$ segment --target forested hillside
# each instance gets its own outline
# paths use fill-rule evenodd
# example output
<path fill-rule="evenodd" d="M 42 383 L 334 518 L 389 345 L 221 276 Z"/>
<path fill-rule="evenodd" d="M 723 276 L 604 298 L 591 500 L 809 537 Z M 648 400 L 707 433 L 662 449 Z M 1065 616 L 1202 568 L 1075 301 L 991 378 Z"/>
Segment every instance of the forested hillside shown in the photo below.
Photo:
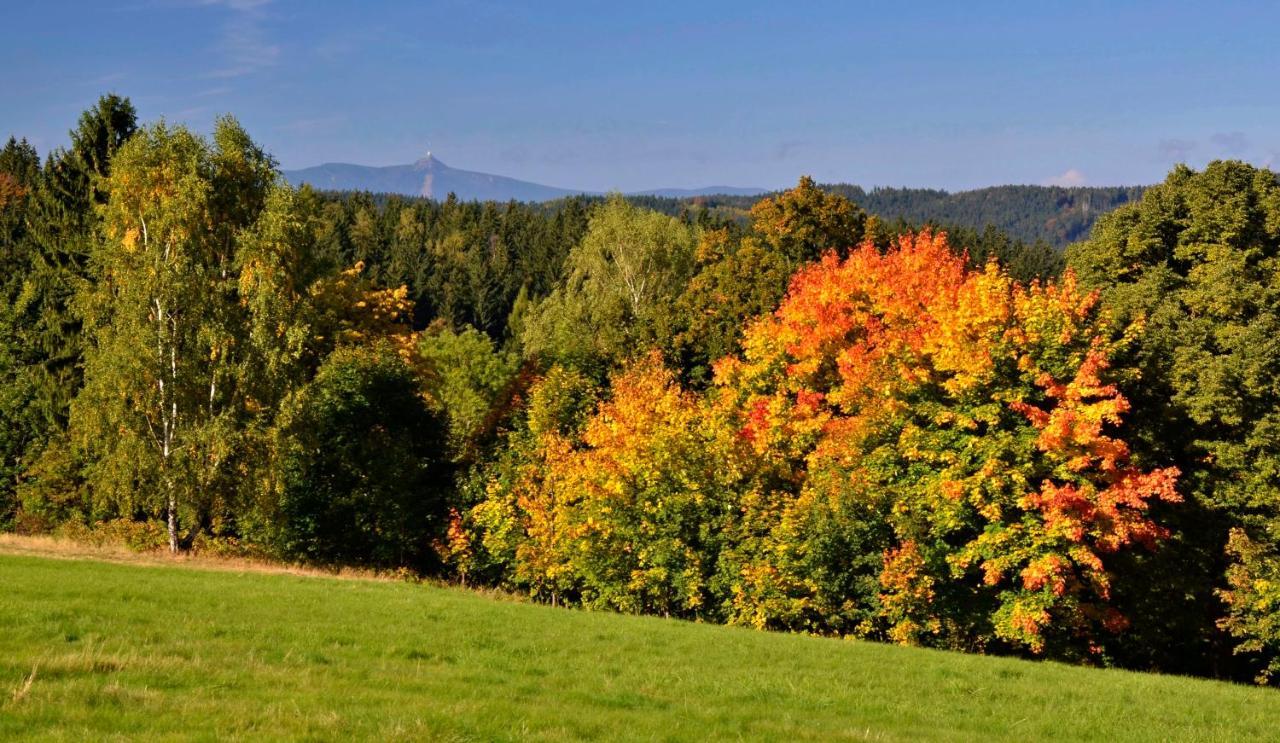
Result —
<path fill-rule="evenodd" d="M 320 565 L 358 565 L 504 589 L 546 603 L 914 645 L 1271 682 L 1280 670 L 1280 438 L 1280 184 L 1275 173 L 1233 160 L 1174 170 L 1165 181 L 1109 213 L 1065 256 L 1054 247 L 925 215 L 929 225 L 876 217 L 854 200 L 802 177 L 793 189 L 748 202 L 606 197 L 523 205 L 319 193 L 286 184 L 272 159 L 231 116 L 208 137 L 165 123 L 140 124 L 129 100 L 107 95 L 81 117 L 68 146 L 40 158 L 28 143 L 11 139 L 0 153 L 0 387 L 0 529 L 122 541 L 138 548 L 237 554 Z M 1011 198 L 954 212 L 1017 221 Z M 1062 208 L 1048 190 L 1034 191 L 1042 208 Z"/>
<path fill-rule="evenodd" d="M 1030 242 L 1041 240 L 1060 247 L 1087 237 L 1092 226 L 1100 216 L 1120 206 L 1137 200 L 1142 195 L 1143 187 L 999 186 L 968 191 L 952 192 L 924 189 L 878 188 L 866 191 L 856 186 L 830 186 L 833 192 L 842 194 L 863 206 L 868 212 L 892 219 L 900 218 L 917 223 L 932 221 L 942 224 L 956 224 L 980 228 L 991 224 L 1013 237 Z"/>
<path fill-rule="evenodd" d="M 956 233 L 957 229 L 979 232 L 992 228 L 1007 237 L 1029 244 L 1039 243 L 1060 249 L 1087 236 L 1094 223 L 1104 214 L 1139 198 L 1144 187 L 1086 187 L 1004 186 L 957 192 L 930 189 L 876 188 L 869 190 L 847 184 L 819 185 L 822 190 L 845 197 L 882 221 L 904 225 L 930 225 Z M 751 208 L 762 199 L 776 197 L 776 192 L 762 196 L 713 195 L 686 197 L 647 195 L 626 195 L 627 200 L 635 205 L 672 216 L 745 224 L 749 221 Z M 368 194 L 377 204 L 401 197 L 385 193 Z M 567 201 L 593 203 L 603 200 L 601 196 L 578 196 Z M 545 208 L 554 211 L 566 201 L 545 201 Z M 347 194 L 333 192 L 333 198 L 344 198 Z"/>
<path fill-rule="evenodd" d="M 1086 237 L 1099 216 L 1140 198 L 1144 187 L 1073 187 L 1010 185 L 955 192 L 931 189 L 877 187 L 869 190 L 851 184 L 824 184 L 819 188 L 851 200 L 869 213 L 888 221 L 901 221 L 914 224 L 950 225 L 979 230 L 992 227 L 1013 238 L 1030 243 L 1041 242 L 1060 248 Z M 631 197 L 638 204 L 673 215 L 684 209 L 706 209 L 720 217 L 746 219 L 747 212 L 761 197 L 741 197 L 715 195 L 688 199 L 646 199 Z"/>

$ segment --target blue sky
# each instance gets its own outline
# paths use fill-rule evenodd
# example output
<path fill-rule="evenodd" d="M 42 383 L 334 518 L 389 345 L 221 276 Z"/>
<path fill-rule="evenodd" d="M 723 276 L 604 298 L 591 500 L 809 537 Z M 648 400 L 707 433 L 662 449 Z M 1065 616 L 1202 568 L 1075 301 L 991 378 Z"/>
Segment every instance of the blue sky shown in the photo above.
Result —
<path fill-rule="evenodd" d="M 597 190 L 710 185 L 784 186 L 805 172 L 825 181 L 960 189 L 1003 183 L 1131 184 L 1158 181 L 1174 162 L 1230 157 L 1280 166 L 1280 2 L 1069 2 L 663 2 L 316 2 L 309 0 L 139 0 L 68 3 L 48 1 L 9 4 L 0 31 L 0 136 L 27 136 L 42 152 L 64 143 L 78 113 L 106 90 L 130 96 L 145 121 L 165 117 L 207 132 L 215 115 L 230 111 L 289 169 L 333 161 L 380 165 L 412 162 L 428 150 L 453 167 L 498 173 L 554 185 Z"/>

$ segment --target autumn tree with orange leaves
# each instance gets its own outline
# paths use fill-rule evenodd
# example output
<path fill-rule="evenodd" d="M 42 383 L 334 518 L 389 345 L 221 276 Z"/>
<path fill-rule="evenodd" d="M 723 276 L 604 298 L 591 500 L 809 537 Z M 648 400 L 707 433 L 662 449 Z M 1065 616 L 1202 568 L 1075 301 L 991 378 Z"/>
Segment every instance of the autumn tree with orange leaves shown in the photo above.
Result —
<path fill-rule="evenodd" d="M 566 598 L 590 607 L 672 616 L 717 618 L 721 602 L 716 595 L 718 557 L 735 488 L 741 474 L 734 430 L 718 423 L 696 395 L 682 389 L 656 353 L 637 360 L 612 376 L 610 394 L 581 424 L 566 426 L 556 424 L 571 406 L 585 388 L 582 377 L 557 367 L 531 392 L 529 430 L 516 440 L 528 446 L 522 463 L 490 482 L 488 497 L 471 514 L 484 533 L 479 541 L 508 564 L 513 586 L 524 586 L 557 602 Z"/>
<path fill-rule="evenodd" d="M 973 271 L 948 248 L 944 235 L 926 233 L 905 236 L 883 254 L 867 243 L 842 260 L 832 254 L 797 274 L 781 307 L 746 330 L 743 357 L 726 359 L 716 369 L 721 401 L 739 411 L 742 434 L 777 481 L 794 483 L 774 492 L 785 501 L 743 510 L 758 543 L 745 551 L 732 615 L 737 622 L 890 637 L 900 642 L 978 649 L 1002 647 L 1060 654 L 1101 652 L 1103 635 L 1124 628 L 1126 619 L 1111 607 L 1107 556 L 1139 546 L 1152 547 L 1167 534 L 1146 512 L 1153 501 L 1176 501 L 1174 468 L 1145 471 L 1134 466 L 1118 431 L 1129 405 L 1112 383 L 1109 362 L 1120 343 L 1094 297 L 1079 290 L 1070 274 L 1057 284 L 1020 286 L 993 264 Z"/>

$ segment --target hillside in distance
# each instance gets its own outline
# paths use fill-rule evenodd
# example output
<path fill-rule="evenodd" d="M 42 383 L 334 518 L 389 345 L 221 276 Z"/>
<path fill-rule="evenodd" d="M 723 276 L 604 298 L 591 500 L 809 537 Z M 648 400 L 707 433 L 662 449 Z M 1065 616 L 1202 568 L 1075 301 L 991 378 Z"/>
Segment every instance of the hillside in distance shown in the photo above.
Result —
<path fill-rule="evenodd" d="M 498 175 L 452 168 L 428 153 L 426 157 L 412 164 L 376 167 L 342 163 L 330 163 L 298 170 L 283 171 L 286 179 L 295 186 L 305 183 L 319 189 L 337 191 L 362 191 L 413 196 L 442 200 L 452 193 L 463 201 L 498 201 L 544 202 L 579 194 L 595 195 L 599 192 L 550 186 Z M 638 192 L 632 195 L 685 198 L 717 194 L 740 196 L 752 196 L 764 193 L 764 189 L 723 186 L 710 186 L 696 189 L 664 188 Z"/>
<path fill-rule="evenodd" d="M 1141 186 L 1069 187 L 1029 185 L 1006 185 L 954 192 L 937 189 L 877 187 L 869 190 L 855 184 L 819 184 L 823 190 L 841 195 L 856 203 L 869 213 L 889 222 L 903 221 L 915 225 L 928 224 L 947 227 L 963 227 L 981 231 L 991 226 L 1010 237 L 1028 243 L 1040 241 L 1059 248 L 1087 237 L 1098 217 L 1123 205 L 1137 200 L 1145 188 Z M 748 211 L 762 196 L 715 195 L 675 199 L 648 198 L 639 200 L 643 206 L 676 215 L 691 207 L 708 210 L 719 217 L 747 221 Z"/>
<path fill-rule="evenodd" d="M 1010 237 L 1030 243 L 1041 241 L 1059 248 L 1086 237 L 1098 216 L 1141 197 L 1142 186 L 1074 187 L 1027 185 L 1004 185 L 957 192 L 926 188 L 877 187 L 868 189 L 851 183 L 823 184 L 822 189 L 847 197 L 883 220 L 984 229 L 991 225 Z M 334 163 L 283 172 L 287 180 L 295 186 L 305 183 L 325 191 L 389 194 L 443 200 L 451 193 L 464 201 L 515 201 L 544 203 L 576 195 L 599 196 L 599 192 L 551 186 L 504 176 L 453 168 L 430 154 L 413 164 L 381 167 Z M 748 209 L 763 197 L 776 193 L 757 188 L 710 186 L 696 189 L 664 188 L 627 193 L 643 206 L 674 215 L 691 207 L 711 210 L 720 216 L 745 221 Z"/>
<path fill-rule="evenodd" d="M 854 185 L 838 184 L 823 188 L 844 195 L 859 204 L 870 213 L 885 219 L 903 219 L 909 222 L 959 225 L 982 229 L 991 224 L 1011 237 L 1029 242 L 1041 241 L 1060 247 L 1085 238 L 1099 216 L 1138 199 L 1145 189 L 1140 186 L 1090 187 L 1070 187 L 1027 185 L 1006 185 L 956 192 L 931 189 L 894 188 L 876 188 L 868 191 Z"/>

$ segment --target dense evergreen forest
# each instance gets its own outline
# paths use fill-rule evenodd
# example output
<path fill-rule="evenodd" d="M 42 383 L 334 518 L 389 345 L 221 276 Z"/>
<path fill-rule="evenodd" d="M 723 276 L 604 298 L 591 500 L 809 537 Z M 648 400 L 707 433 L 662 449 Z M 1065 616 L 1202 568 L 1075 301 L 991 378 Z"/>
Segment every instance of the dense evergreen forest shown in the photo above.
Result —
<path fill-rule="evenodd" d="M 869 190 L 850 184 L 818 184 L 818 188 L 856 203 L 869 214 L 892 224 L 924 226 L 970 233 L 991 229 L 1016 241 L 1062 248 L 1087 236 L 1099 216 L 1140 198 L 1144 187 L 1072 187 L 1013 185 L 954 192 L 932 189 L 898 188 L 876 188 Z M 691 221 L 748 224 L 752 207 L 761 200 L 779 196 L 775 193 L 764 196 L 713 195 L 682 198 L 634 195 L 625 197 L 633 205 Z M 570 204 L 599 203 L 604 197 L 583 196 L 547 202 L 544 208 L 551 213 Z M 400 199 L 421 199 L 385 194 L 366 194 L 378 206 Z M 326 196 L 341 199 L 351 194 L 333 191 Z"/>
<path fill-rule="evenodd" d="M 818 187 L 828 193 L 839 195 L 857 204 L 869 214 L 890 222 L 981 230 L 991 227 L 1014 239 L 1032 244 L 1043 243 L 1060 248 L 1086 237 L 1096 220 L 1105 213 L 1137 200 L 1143 192 L 1143 187 L 1075 187 L 1008 185 L 957 192 L 929 189 L 879 187 L 869 190 L 850 184 L 823 184 Z M 640 206 L 672 215 L 704 211 L 718 219 L 748 221 L 751 207 L 763 198 L 775 198 L 777 193 L 764 197 L 732 196 L 709 196 L 682 199 L 632 196 L 627 199 Z"/>
<path fill-rule="evenodd" d="M 272 158 L 229 116 L 206 138 L 167 123 L 140 125 L 130 101 L 111 94 L 82 115 L 67 147 L 40 156 L 27 142 L 11 138 L 0 154 L 0 529 L 124 541 L 139 549 L 190 550 L 401 570 L 517 592 L 538 601 L 774 629 L 1270 682 L 1280 665 L 1280 184 L 1275 173 L 1238 162 L 1214 162 L 1200 173 L 1181 166 L 1150 189 L 992 189 L 964 194 L 817 186 L 807 177 L 785 192 L 754 200 L 568 199 L 546 205 L 445 202 L 289 188 Z M 1065 256 L 1057 248 L 1113 207 Z"/>
<path fill-rule="evenodd" d="M 993 225 L 1015 238 L 1029 242 L 1042 241 L 1061 247 L 1086 237 L 1098 217 L 1120 206 L 1137 200 L 1144 189 L 1139 187 L 1000 186 L 953 193 L 926 189 L 880 188 L 864 191 L 856 186 L 834 186 L 830 189 L 858 203 L 870 213 L 893 219 L 904 219 L 911 222 L 932 222 L 980 227 Z"/>

